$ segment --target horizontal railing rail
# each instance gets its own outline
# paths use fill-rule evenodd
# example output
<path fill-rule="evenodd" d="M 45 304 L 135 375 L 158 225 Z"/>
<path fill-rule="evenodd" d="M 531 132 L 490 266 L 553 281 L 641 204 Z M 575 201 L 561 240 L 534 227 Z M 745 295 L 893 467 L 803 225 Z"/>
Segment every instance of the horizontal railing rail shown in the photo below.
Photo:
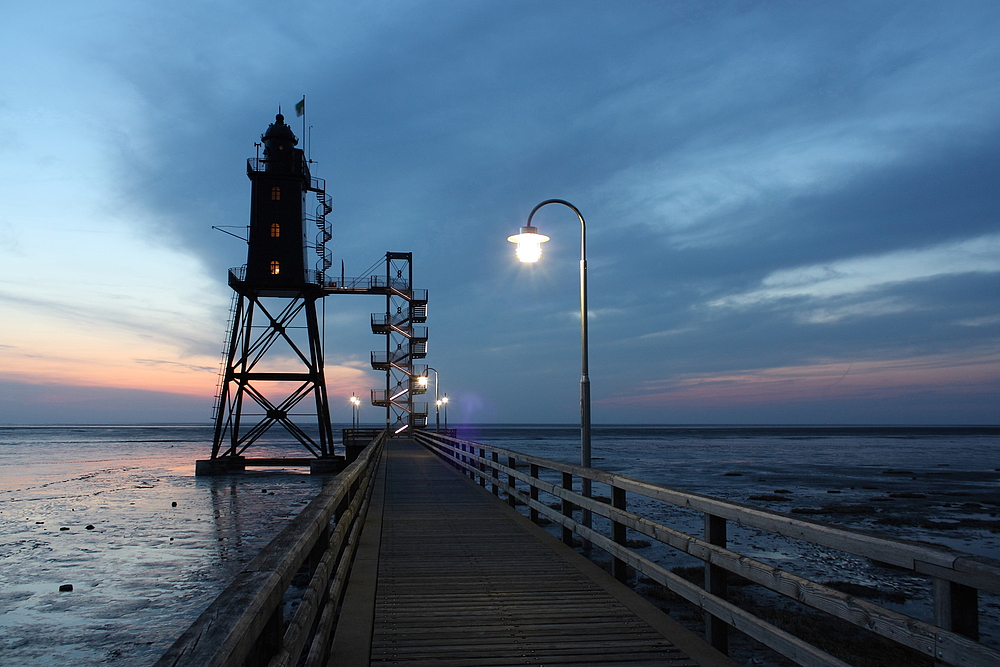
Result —
<path fill-rule="evenodd" d="M 298 175 L 308 175 L 309 171 L 308 164 L 304 156 L 298 160 L 278 159 L 270 160 L 266 158 L 247 158 L 247 170 L 248 174 L 273 171 L 274 173 Z M 315 180 L 310 178 L 310 190 L 314 181 Z"/>
<path fill-rule="evenodd" d="M 154 667 L 290 667 L 301 664 L 311 667 L 326 665 L 328 648 L 337 621 L 337 608 L 342 595 L 367 511 L 386 437 L 386 431 L 378 431 L 358 458 L 339 474 L 237 575 L 235 579 L 162 656 Z M 292 584 L 292 578 L 306 566 L 310 572 L 309 582 L 292 617 L 285 619 L 283 599 Z"/>
<path fill-rule="evenodd" d="M 326 281 L 322 283 L 322 286 L 331 289 L 346 290 L 369 291 L 376 287 L 373 283 L 374 282 L 371 276 L 362 276 L 358 277 L 344 276 L 330 274 L 326 276 Z"/>
<path fill-rule="evenodd" d="M 504 492 L 510 505 L 524 503 L 533 522 L 543 516 L 561 526 L 563 542 L 572 544 L 574 534 L 613 556 L 612 574 L 625 581 L 629 566 L 689 601 L 706 613 L 706 638 L 717 648 L 726 652 L 728 627 L 735 628 L 801 665 L 843 667 L 846 663 L 727 600 L 727 571 L 763 587 L 915 650 L 939 662 L 951 665 L 986 667 L 1000 664 L 1000 652 L 978 642 L 978 591 L 1000 593 L 1000 562 L 932 545 L 882 537 L 863 531 L 836 527 L 712 497 L 653 484 L 622 475 L 574 465 L 424 431 L 414 432 L 415 439 L 499 495 Z M 726 521 L 865 557 L 932 578 L 935 622 L 929 623 L 772 566 L 726 547 Z M 705 563 L 705 587 L 699 586 L 626 547 L 628 528 L 699 559 Z M 702 539 L 629 511 L 625 506 L 628 493 L 704 513 L 705 534 Z M 573 491 L 574 478 L 587 479 L 610 487 L 610 504 Z M 573 518 L 574 509 L 609 520 L 609 536 Z M 539 491 L 560 500 L 555 508 L 539 500 Z M 559 483 L 541 478 L 544 471 Z"/>

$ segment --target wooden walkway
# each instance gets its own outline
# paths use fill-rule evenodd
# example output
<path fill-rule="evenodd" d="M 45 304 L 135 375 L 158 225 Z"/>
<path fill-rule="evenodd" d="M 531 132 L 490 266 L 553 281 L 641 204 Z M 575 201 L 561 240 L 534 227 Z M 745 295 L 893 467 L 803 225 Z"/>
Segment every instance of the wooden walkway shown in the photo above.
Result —
<path fill-rule="evenodd" d="M 614 665 L 727 666 L 733 663 L 596 566 L 543 531 L 420 446 L 408 441 L 389 443 L 334 640 L 330 665 L 477 666 L 510 665 Z"/>

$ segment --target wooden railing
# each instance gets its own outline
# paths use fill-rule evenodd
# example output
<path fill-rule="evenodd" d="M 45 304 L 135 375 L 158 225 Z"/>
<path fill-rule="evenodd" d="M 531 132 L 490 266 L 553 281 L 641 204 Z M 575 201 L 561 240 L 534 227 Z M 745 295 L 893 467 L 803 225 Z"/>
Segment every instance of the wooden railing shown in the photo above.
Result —
<path fill-rule="evenodd" d="M 809 606 L 911 648 L 942 664 L 981 667 L 1000 666 L 1000 653 L 978 642 L 978 591 L 1000 593 L 1000 562 L 922 543 L 888 539 L 862 531 L 840 528 L 720 499 L 661 486 L 625 476 L 550 460 L 488 445 L 417 431 L 415 439 L 498 494 L 505 492 L 508 504 L 524 503 L 533 522 L 542 515 L 562 526 L 562 539 L 571 545 L 574 534 L 613 556 L 612 574 L 625 581 L 630 566 L 700 608 L 706 615 L 706 638 L 717 648 L 726 651 L 728 628 L 733 627 L 803 666 L 846 667 L 846 663 L 727 600 L 727 571 Z M 928 623 L 767 564 L 727 548 L 726 537 L 727 521 L 864 557 L 931 578 L 933 589 L 935 623 Z M 626 547 L 627 528 L 705 561 L 705 586 L 699 586 Z M 705 520 L 705 537 L 698 538 L 626 510 L 627 493 L 702 512 Z M 574 477 L 608 486 L 610 503 L 588 498 L 573 490 Z M 609 536 L 583 524 L 590 523 L 588 514 L 606 518 L 610 524 Z M 539 499 L 540 491 L 560 501 L 555 509 Z M 573 519 L 574 508 L 582 510 L 583 522 Z"/>
<path fill-rule="evenodd" d="M 237 575 L 235 579 L 163 655 L 154 667 L 290 667 L 298 664 L 304 653 L 307 667 L 325 666 L 340 600 L 368 507 L 374 480 L 385 443 L 385 432 L 379 432 L 355 461 L 339 474 Z M 302 571 L 311 572 L 309 581 L 292 618 L 284 618 L 284 598 L 296 574 Z"/>

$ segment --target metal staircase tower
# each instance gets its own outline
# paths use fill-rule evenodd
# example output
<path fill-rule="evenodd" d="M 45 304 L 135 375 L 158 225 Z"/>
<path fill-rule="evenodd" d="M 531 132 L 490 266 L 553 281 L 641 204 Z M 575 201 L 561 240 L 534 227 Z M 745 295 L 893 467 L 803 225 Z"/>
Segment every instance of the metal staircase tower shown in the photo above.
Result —
<path fill-rule="evenodd" d="M 428 333 L 426 326 L 415 326 L 425 322 L 427 315 L 427 291 L 412 288 L 412 253 L 387 252 L 385 259 L 385 278 L 372 278 L 385 291 L 386 307 L 384 314 L 376 313 L 371 316 L 372 333 L 385 336 L 385 351 L 372 352 L 371 363 L 373 369 L 386 371 L 385 390 L 371 390 L 372 405 L 386 407 L 386 426 L 398 435 L 409 429 L 425 428 L 427 421 L 427 402 L 414 402 L 414 396 L 426 393 L 426 383 L 420 383 L 419 378 L 427 376 L 427 365 L 414 365 L 414 360 L 426 357 Z"/>

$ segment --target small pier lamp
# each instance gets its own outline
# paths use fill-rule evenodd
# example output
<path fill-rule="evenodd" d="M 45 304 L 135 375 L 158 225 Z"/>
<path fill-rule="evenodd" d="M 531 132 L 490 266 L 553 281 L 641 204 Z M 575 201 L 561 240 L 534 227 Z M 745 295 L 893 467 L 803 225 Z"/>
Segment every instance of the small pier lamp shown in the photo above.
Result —
<path fill-rule="evenodd" d="M 529 224 L 521 227 L 518 234 L 509 236 L 507 240 L 517 244 L 516 253 L 517 258 L 523 263 L 533 263 L 538 261 L 542 255 L 541 243 L 549 241 L 549 237 L 538 233 L 537 228 Z"/>
<path fill-rule="evenodd" d="M 352 425 L 354 429 L 359 428 L 360 422 L 359 416 L 360 418 L 361 399 L 352 393 L 350 400 L 352 407 Z"/>
<path fill-rule="evenodd" d="M 437 403 L 444 408 L 444 428 L 447 429 L 448 427 L 447 406 L 449 402 L 449 399 L 447 395 L 444 395 Z"/>

